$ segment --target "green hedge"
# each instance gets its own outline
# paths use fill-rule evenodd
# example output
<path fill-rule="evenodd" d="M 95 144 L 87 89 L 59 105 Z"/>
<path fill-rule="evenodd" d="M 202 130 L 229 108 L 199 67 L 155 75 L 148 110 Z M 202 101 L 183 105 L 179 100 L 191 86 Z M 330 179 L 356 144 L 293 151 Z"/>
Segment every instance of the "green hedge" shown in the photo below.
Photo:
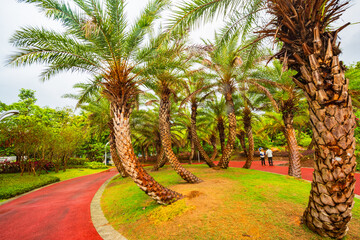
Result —
<path fill-rule="evenodd" d="M 67 163 L 70 166 L 83 166 L 86 162 L 90 161 L 86 158 L 70 158 Z"/>
<path fill-rule="evenodd" d="M 109 167 L 103 164 L 105 163 L 99 163 L 101 162 L 92 161 L 94 162 L 85 162 L 84 167 L 92 169 L 106 169 Z"/>
<path fill-rule="evenodd" d="M 24 174 L 24 176 L 20 176 L 19 174 L 0 174 L 0 199 L 5 199 L 13 197 L 21 194 L 35 189 L 46 185 L 60 181 L 61 180 L 57 177 L 44 175 L 36 176 Z"/>

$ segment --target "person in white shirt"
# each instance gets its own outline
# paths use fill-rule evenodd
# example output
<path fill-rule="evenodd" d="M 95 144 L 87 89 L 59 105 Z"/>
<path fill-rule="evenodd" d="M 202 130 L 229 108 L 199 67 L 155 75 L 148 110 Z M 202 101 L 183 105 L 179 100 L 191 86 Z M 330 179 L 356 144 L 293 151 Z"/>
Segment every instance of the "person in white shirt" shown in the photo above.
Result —
<path fill-rule="evenodd" d="M 269 147 L 266 151 L 266 155 L 268 158 L 268 160 L 269 166 L 273 166 L 273 159 L 272 161 L 273 154 L 270 148 Z"/>

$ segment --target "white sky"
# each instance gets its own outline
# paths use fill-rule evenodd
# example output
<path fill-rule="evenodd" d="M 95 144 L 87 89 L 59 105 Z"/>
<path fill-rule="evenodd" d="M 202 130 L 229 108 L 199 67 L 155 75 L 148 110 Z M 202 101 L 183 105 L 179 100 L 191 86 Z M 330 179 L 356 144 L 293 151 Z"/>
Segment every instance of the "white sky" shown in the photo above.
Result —
<path fill-rule="evenodd" d="M 48 106 L 53 108 L 68 106 L 72 108 L 77 104 L 75 100 L 61 98 L 62 95 L 68 93 L 75 93 L 72 87 L 75 83 L 86 80 L 86 76 L 78 74 L 61 74 L 44 83 L 39 80 L 39 75 L 44 66 L 38 65 L 32 65 L 29 67 L 12 67 L 6 65 L 6 59 L 16 50 L 9 43 L 10 38 L 14 32 L 24 26 L 41 26 L 61 29 L 57 23 L 51 22 L 41 14 L 38 11 L 32 4 L 19 3 L 15 0 L 1 0 L 0 16 L 0 101 L 9 104 L 18 101 L 19 88 L 25 88 L 35 90 L 38 101 L 37 104 L 41 106 Z M 341 59 L 348 64 L 353 62 L 360 61 L 360 24 L 355 25 L 351 25 L 340 33 L 342 54 Z M 342 18 L 336 25 L 341 25 L 347 22 L 360 22 L 360 0 L 352 0 L 352 7 L 345 12 Z M 212 38 L 214 28 L 219 27 L 221 22 L 203 25 L 201 29 L 192 34 L 193 42 L 200 42 L 199 38 Z M 127 0 L 127 15 L 130 20 L 137 16 L 139 12 L 146 4 L 149 0 Z M 175 1 L 180 2 L 180 0 Z"/>

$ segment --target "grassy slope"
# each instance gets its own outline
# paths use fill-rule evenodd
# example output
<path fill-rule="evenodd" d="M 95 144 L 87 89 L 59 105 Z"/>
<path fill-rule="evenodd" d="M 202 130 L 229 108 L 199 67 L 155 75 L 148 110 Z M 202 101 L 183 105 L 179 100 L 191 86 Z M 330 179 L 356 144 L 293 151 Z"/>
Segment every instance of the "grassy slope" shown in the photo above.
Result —
<path fill-rule="evenodd" d="M 21 177 L 19 173 L 9 174 L 0 174 L 0 202 L 6 200 L 6 199 L 32 190 L 46 185 L 54 182 L 67 180 L 73 178 L 87 175 L 104 171 L 104 169 L 67 169 L 66 172 L 60 171 L 58 173 L 52 172 L 38 176 L 28 175 L 30 174 L 26 173 Z"/>
<path fill-rule="evenodd" d="M 184 194 L 198 196 L 191 199 L 185 199 L 184 203 L 173 206 L 162 207 L 156 204 L 151 200 L 129 179 L 116 178 L 108 186 L 103 195 L 102 202 L 102 207 L 109 222 L 125 236 L 129 239 L 247 239 L 298 239 L 323 239 L 310 231 L 300 223 L 301 215 L 306 206 L 310 189 L 310 183 L 285 176 L 251 170 L 232 168 L 227 170 L 215 171 L 203 166 L 185 166 L 206 182 L 198 184 L 186 184 L 168 167 L 156 173 L 151 173 L 159 182 Z M 353 212 L 353 217 L 347 239 L 360 239 L 360 201 L 356 199 L 356 203 Z M 174 219 L 166 221 L 162 212 Z"/>

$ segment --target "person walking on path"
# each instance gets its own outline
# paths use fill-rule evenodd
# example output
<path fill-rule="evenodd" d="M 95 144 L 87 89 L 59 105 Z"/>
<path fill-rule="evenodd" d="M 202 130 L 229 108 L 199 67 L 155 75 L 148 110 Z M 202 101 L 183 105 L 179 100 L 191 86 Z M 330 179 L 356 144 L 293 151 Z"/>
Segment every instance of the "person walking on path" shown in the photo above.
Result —
<path fill-rule="evenodd" d="M 270 148 L 269 148 L 266 150 L 266 154 L 268 159 L 269 166 L 273 166 L 273 159 L 272 161 L 273 154 Z"/>
<path fill-rule="evenodd" d="M 262 148 L 259 149 L 260 155 L 261 165 L 264 166 L 266 166 L 265 159 L 265 154 L 263 150 L 262 149 Z"/>

